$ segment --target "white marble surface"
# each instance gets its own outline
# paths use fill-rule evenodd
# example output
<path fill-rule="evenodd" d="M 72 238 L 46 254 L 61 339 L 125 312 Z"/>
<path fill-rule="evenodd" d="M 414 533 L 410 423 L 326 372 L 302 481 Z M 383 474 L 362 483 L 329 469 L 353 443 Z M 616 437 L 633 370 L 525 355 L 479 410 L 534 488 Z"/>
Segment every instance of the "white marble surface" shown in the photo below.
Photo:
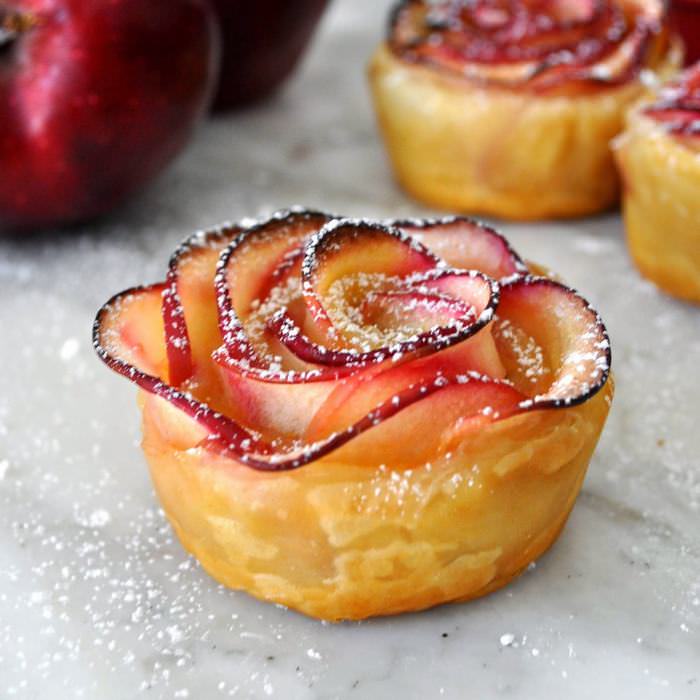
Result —
<path fill-rule="evenodd" d="M 278 98 L 254 111 L 208 123 L 188 152 L 154 190 L 105 222 L 76 232 L 0 243 L 0 605 L 0 698 L 159 698 L 278 697 L 286 699 L 365 698 L 700 698 L 700 311 L 663 296 L 637 277 L 625 254 L 620 220 L 615 216 L 564 224 L 503 226 L 520 252 L 557 270 L 598 306 L 611 331 L 618 390 L 611 417 L 573 516 L 558 544 L 515 584 L 480 601 L 392 619 L 330 627 L 218 587 L 181 549 L 159 511 L 141 455 L 133 388 L 95 360 L 88 340 L 93 313 L 110 294 L 132 284 L 160 278 L 173 244 L 194 229 L 298 202 L 352 215 L 391 216 L 426 213 L 394 188 L 375 132 L 362 67 L 383 26 L 387 2 L 337 0 L 302 71 Z"/>

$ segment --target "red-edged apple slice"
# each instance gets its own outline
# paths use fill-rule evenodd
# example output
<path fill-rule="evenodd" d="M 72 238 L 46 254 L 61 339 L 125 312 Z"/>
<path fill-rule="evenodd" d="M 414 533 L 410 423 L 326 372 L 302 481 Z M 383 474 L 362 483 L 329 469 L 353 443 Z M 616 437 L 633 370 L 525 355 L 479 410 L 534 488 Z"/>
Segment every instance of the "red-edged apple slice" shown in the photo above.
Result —
<path fill-rule="evenodd" d="M 133 288 L 113 297 L 105 306 L 98 316 L 100 347 L 110 354 L 117 350 L 123 361 L 131 365 L 142 368 L 144 372 L 159 376 L 168 376 L 168 356 L 164 340 L 165 334 L 162 320 L 158 318 L 160 311 L 165 284 L 160 284 Z"/>
<path fill-rule="evenodd" d="M 288 266 L 285 261 L 281 266 L 286 268 L 284 274 L 278 276 L 276 269 L 275 276 L 279 278 L 277 284 L 272 287 L 267 297 L 254 303 L 249 312 L 240 320 L 247 339 L 258 355 L 280 357 L 278 362 L 284 370 L 306 371 L 317 368 L 317 364 L 307 362 L 295 356 L 279 341 L 278 334 L 281 330 L 279 319 L 285 318 L 284 326 L 293 325 L 301 332 L 307 334 L 317 342 L 323 342 L 322 334 L 318 331 L 301 292 L 301 257 L 295 257 L 295 262 Z"/>
<path fill-rule="evenodd" d="M 570 288 L 547 278 L 526 277 L 502 285 L 495 335 L 501 356 L 506 364 L 508 375 L 518 389 L 531 397 L 522 404 L 522 408 L 537 408 L 571 406 L 584 402 L 599 390 L 607 380 L 611 365 L 610 345 L 606 330 L 599 316 L 586 301 Z"/>
<path fill-rule="evenodd" d="M 383 331 L 401 328 L 420 333 L 429 331 L 436 323 L 441 326 L 446 326 L 460 320 L 475 319 L 474 309 L 463 301 L 440 293 L 422 293 L 412 290 L 408 291 L 370 292 L 363 301 L 360 307 L 363 324 L 375 326 Z"/>
<path fill-rule="evenodd" d="M 282 289 L 300 268 L 300 252 L 305 240 L 332 218 L 317 212 L 294 211 L 281 215 L 243 232 L 221 255 L 216 280 L 219 320 L 224 346 L 214 353 L 229 400 L 236 409 L 236 415 L 249 419 L 265 434 L 292 437 L 302 434 L 313 413 L 311 407 L 323 401 L 338 377 L 338 372 L 317 367 L 310 363 L 284 363 L 285 357 L 274 352 L 277 348 L 271 343 L 265 343 L 264 323 L 252 343 L 248 331 L 256 313 L 275 291 Z M 304 312 L 306 307 L 291 297 L 286 300 L 282 297 L 282 309 L 299 307 Z"/>
<path fill-rule="evenodd" d="M 213 438 L 202 443 L 210 449 L 237 459 L 256 469 L 277 471 L 294 469 L 322 458 L 338 449 L 338 460 L 350 459 L 359 464 L 389 463 L 393 466 L 415 463 L 417 455 L 430 452 L 405 441 L 406 434 L 417 434 L 438 415 L 455 418 L 454 424 L 444 423 L 444 431 L 426 439 L 425 444 L 433 449 L 443 440 L 443 433 L 452 433 L 456 424 L 465 429 L 478 429 L 479 425 L 508 417 L 518 412 L 523 396 L 509 385 L 477 376 L 460 375 L 455 377 L 441 377 L 439 381 L 421 382 L 408 386 L 391 399 L 379 405 L 352 424 L 317 441 L 288 445 L 286 450 L 265 454 L 252 450 L 241 456 L 230 446 L 225 445 L 220 439 Z M 400 421 L 404 415 L 408 422 Z"/>
<path fill-rule="evenodd" d="M 490 361 L 496 358 L 498 372 L 493 381 L 498 381 L 497 377 L 503 375 L 503 369 L 495 353 L 495 345 L 491 336 L 482 341 L 481 334 L 474 337 L 441 351 L 395 366 L 388 367 L 381 365 L 374 369 L 338 383 L 323 404 L 319 406 L 305 433 L 305 439 L 310 442 L 321 439 L 352 424 L 381 404 L 394 402 L 400 406 L 398 396 L 409 387 L 417 385 L 432 386 L 444 386 L 456 376 L 488 377 L 474 368 L 485 355 Z M 494 352 L 482 352 L 481 347 L 484 343 L 492 345 Z"/>
<path fill-rule="evenodd" d="M 252 434 L 222 414 L 213 410 L 190 394 L 179 390 L 168 384 L 163 378 L 168 374 L 164 327 L 161 312 L 162 295 L 166 284 L 146 286 L 127 290 L 113 297 L 98 312 L 93 329 L 93 343 L 97 354 L 110 368 L 128 378 L 142 389 L 164 399 L 200 424 L 210 436 L 224 441 L 235 449 L 242 451 L 244 445 L 249 447 L 256 444 L 256 439 Z"/>
<path fill-rule="evenodd" d="M 247 334 L 245 324 L 260 305 L 277 289 L 283 286 L 299 266 L 300 251 L 305 240 L 314 232 L 319 230 L 332 217 L 318 212 L 292 211 L 275 215 L 272 219 L 246 230 L 222 252 L 218 262 L 215 284 L 220 329 L 226 349 L 226 353 L 219 353 L 220 365 L 247 375 L 258 375 L 258 379 L 268 381 L 285 381 L 283 367 L 271 367 L 271 358 L 259 355 Z M 295 300 L 291 296 L 286 303 L 290 304 Z"/>
<path fill-rule="evenodd" d="M 363 367 L 388 361 L 395 363 L 454 345 L 474 335 L 491 321 L 498 303 L 499 287 L 495 281 L 475 271 L 456 271 L 440 268 L 398 280 L 399 292 L 371 292 L 363 297 L 359 305 L 359 314 L 366 316 L 377 312 L 383 320 L 383 329 L 374 324 L 373 332 L 390 343 L 364 352 L 353 349 L 334 350 L 310 341 L 288 314 L 283 313 L 273 318 L 269 324 L 271 331 L 276 332 L 280 342 L 303 361 L 330 367 Z M 494 376 L 500 376 L 502 368 L 494 352 L 483 354 L 495 359 L 490 365 L 471 368 L 483 371 L 492 371 Z M 388 306 L 393 299 L 395 303 L 390 314 Z M 372 311 L 373 304 L 377 305 L 376 311 Z"/>
<path fill-rule="evenodd" d="M 202 447 L 222 453 L 255 469 L 270 471 L 293 469 L 318 459 L 346 444 L 366 431 L 374 428 L 414 403 L 420 401 L 449 386 L 450 382 L 408 387 L 402 392 L 399 403 L 391 402 L 375 407 L 373 411 L 342 431 L 314 444 L 274 442 L 266 441 L 228 417 L 211 409 L 208 405 L 169 385 L 153 372 L 159 367 L 166 371 L 167 358 L 160 304 L 164 285 L 155 285 L 150 287 L 132 289 L 115 296 L 99 312 L 95 322 L 93 339 L 97 355 L 114 370 L 128 378 L 146 391 L 167 401 L 201 426 L 208 435 L 201 443 Z"/>
<path fill-rule="evenodd" d="M 506 239 L 488 226 L 464 217 L 450 217 L 436 220 L 403 220 L 391 222 L 392 226 L 400 229 L 422 244 L 435 255 L 448 263 L 451 267 L 459 269 L 474 269 L 498 280 L 518 274 L 525 274 L 529 271 L 526 265 L 510 246 Z"/>
<path fill-rule="evenodd" d="M 337 384 L 338 373 L 325 370 L 291 371 L 279 372 L 273 365 L 267 373 L 259 368 L 249 372 L 241 368 L 241 360 L 230 361 L 225 347 L 216 352 L 214 358 L 221 371 L 221 384 L 231 408 L 233 415 L 256 427 L 258 431 L 272 439 L 276 436 L 293 439 L 303 435 L 318 405 L 321 405 Z"/>
<path fill-rule="evenodd" d="M 419 274 L 445 265 L 440 260 L 419 243 L 397 229 L 378 224 L 349 219 L 331 221 L 306 242 L 302 267 L 302 290 L 308 307 L 317 326 L 327 338 L 327 344 L 332 345 L 339 336 L 351 336 L 345 339 L 353 341 L 352 335 L 338 325 L 344 316 L 343 308 L 332 303 L 330 292 L 333 284 L 343 279 L 375 276 L 389 280 L 393 278 L 399 280 L 413 274 Z"/>
<path fill-rule="evenodd" d="M 700 138 L 700 62 L 682 73 L 679 78 L 661 90 L 656 101 L 644 109 L 644 114 L 664 124 L 666 130 L 677 135 Z"/>
<path fill-rule="evenodd" d="M 242 231 L 241 227 L 232 225 L 210 232 L 196 234 L 182 243 L 171 257 L 162 302 L 162 307 L 169 364 L 169 382 L 176 387 L 192 377 L 197 367 L 200 374 L 207 372 L 211 364 L 210 360 L 212 352 L 221 344 L 215 295 L 214 280 L 219 253 Z"/>
<path fill-rule="evenodd" d="M 452 447 L 452 438 L 458 430 L 460 442 L 490 423 L 518 414 L 523 395 L 508 384 L 475 376 L 460 375 L 449 383 L 444 375 L 436 381 L 446 384 L 432 394 L 422 385 L 418 386 L 419 400 L 415 398 L 415 387 L 396 395 L 395 405 L 404 408 L 395 416 L 382 419 L 381 412 L 370 412 L 369 417 L 379 423 L 375 427 L 360 434 L 340 448 L 332 458 L 344 463 L 373 466 L 384 464 L 392 468 L 398 468 L 422 465 L 438 458 Z"/>
<path fill-rule="evenodd" d="M 256 304 L 265 299 L 274 287 L 278 285 L 288 265 L 292 266 L 304 241 L 331 219 L 328 215 L 316 212 L 294 211 L 278 215 L 266 222 L 246 230 L 220 255 L 215 281 L 220 329 L 230 356 L 254 359 L 255 353 L 246 338 L 243 323 Z"/>
<path fill-rule="evenodd" d="M 489 326 L 499 299 L 498 284 L 481 274 L 438 269 L 429 271 L 412 281 L 413 286 L 422 293 L 450 294 L 451 299 L 461 302 L 472 311 L 460 327 L 438 326 L 418 337 L 418 341 L 405 348 L 395 349 L 398 356 L 411 351 L 410 362 L 392 367 L 379 366 L 375 372 L 367 372 L 339 385 L 318 410 L 306 433 L 307 439 L 314 440 L 338 430 L 354 421 L 380 403 L 392 400 L 408 386 L 420 383 L 443 382 L 445 376 L 470 373 L 488 376 L 495 380 L 506 376 Z M 439 330 L 452 331 L 452 336 L 441 336 Z M 385 349 L 387 355 L 392 349 Z"/>

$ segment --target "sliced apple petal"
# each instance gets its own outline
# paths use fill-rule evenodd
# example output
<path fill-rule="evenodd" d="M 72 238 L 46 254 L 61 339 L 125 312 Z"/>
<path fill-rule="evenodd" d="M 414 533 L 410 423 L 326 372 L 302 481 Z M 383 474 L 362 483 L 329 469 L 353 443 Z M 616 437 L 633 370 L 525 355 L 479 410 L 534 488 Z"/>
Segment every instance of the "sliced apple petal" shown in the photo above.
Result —
<path fill-rule="evenodd" d="M 400 229 L 423 244 L 430 251 L 454 268 L 478 270 L 496 279 L 501 279 L 528 272 L 527 266 L 512 248 L 504 237 L 486 225 L 464 217 L 448 217 L 443 219 L 415 220 L 401 220 L 391 222 L 392 226 Z"/>
<path fill-rule="evenodd" d="M 221 375 L 221 386 L 226 396 L 230 414 L 247 425 L 252 425 L 261 433 L 272 439 L 276 437 L 291 438 L 303 435 L 317 408 L 335 388 L 339 373 L 325 369 L 314 371 L 275 373 L 274 366 L 267 377 L 262 371 L 246 372 L 241 370 L 240 364 L 226 362 L 226 349 L 223 348 L 214 355 Z"/>
<path fill-rule="evenodd" d="M 248 229 L 225 249 L 220 257 L 215 281 L 220 327 L 225 343 L 234 356 L 241 350 L 246 354 L 250 349 L 241 347 L 243 323 L 254 307 L 255 303 L 260 303 L 279 282 L 286 263 L 293 264 L 300 247 L 306 239 L 332 218 L 317 212 L 295 211 L 277 215 L 268 221 Z"/>
<path fill-rule="evenodd" d="M 319 439 L 333 432 L 337 432 L 356 421 L 382 403 L 395 400 L 407 387 L 419 384 L 430 385 L 435 382 L 439 386 L 451 382 L 455 376 L 490 377 L 499 382 L 505 374 L 497 353 L 494 341 L 487 329 L 476 336 L 429 355 L 415 357 L 412 361 L 394 366 L 379 365 L 374 371 L 369 371 L 338 383 L 326 400 L 318 409 L 306 432 L 305 438 L 310 441 Z"/>
<path fill-rule="evenodd" d="M 219 332 L 214 280 L 219 253 L 243 230 L 238 226 L 227 226 L 217 230 L 192 236 L 182 243 L 171 257 L 163 296 L 162 307 L 169 364 L 169 381 L 176 387 L 192 377 L 196 367 L 203 373 L 208 366 L 211 354 L 221 343 L 221 336 Z"/>
<path fill-rule="evenodd" d="M 350 219 L 340 219 L 329 223 L 307 241 L 302 266 L 302 292 L 315 321 L 331 340 L 343 332 L 343 328 L 336 328 L 329 312 L 329 293 L 333 284 L 341 280 L 361 275 L 366 277 L 374 275 L 383 278 L 400 278 L 434 269 L 445 264 L 422 245 L 397 229 L 388 227 L 381 224 Z"/>
<path fill-rule="evenodd" d="M 161 297 L 166 285 L 159 284 L 127 290 L 110 299 L 98 312 L 93 328 L 93 344 L 99 358 L 115 371 L 129 379 L 145 391 L 165 399 L 205 428 L 211 437 L 223 440 L 234 449 L 241 451 L 247 446 L 258 444 L 256 437 L 234 421 L 214 410 L 191 395 L 172 386 L 164 379 L 168 371 L 164 328 L 161 312 Z"/>
<path fill-rule="evenodd" d="M 360 465 L 374 466 L 384 464 L 392 468 L 401 468 L 424 465 L 441 456 L 453 447 L 455 433 L 459 434 L 460 443 L 489 423 L 505 419 L 517 414 L 523 396 L 510 385 L 494 380 L 473 376 L 463 375 L 436 392 L 424 395 L 421 400 L 412 400 L 413 389 L 395 396 L 399 406 L 406 407 L 399 413 L 382 420 L 372 429 L 361 433 L 338 450 L 337 460 Z M 374 420 L 379 420 L 382 411 L 370 413 L 370 417 L 379 414 Z"/>
<path fill-rule="evenodd" d="M 441 293 L 440 301 L 450 300 L 451 312 L 442 324 L 445 308 L 432 305 L 414 306 L 413 312 L 421 311 L 421 324 L 428 329 L 407 332 L 400 324 L 392 326 L 398 333 L 390 336 L 391 344 L 364 351 L 352 349 L 335 350 L 311 341 L 288 314 L 281 314 L 271 319 L 270 326 L 281 342 L 302 361 L 333 367 L 363 367 L 388 361 L 396 363 L 455 345 L 475 335 L 491 321 L 498 303 L 499 288 L 495 281 L 477 272 L 453 271 L 442 267 L 404 278 L 402 282 L 404 291 L 398 293 L 405 300 L 435 299 L 435 292 Z M 373 299 L 384 306 L 390 298 L 390 292 L 367 295 L 360 305 L 361 313 L 367 315 Z M 478 370 L 493 371 L 497 377 L 502 369 L 499 361 L 488 367 L 479 366 Z M 488 343 L 487 332 L 482 340 Z"/>
<path fill-rule="evenodd" d="M 143 368 L 143 371 L 160 376 L 165 376 L 167 372 L 168 359 L 163 322 L 159 317 L 162 300 L 166 285 L 161 283 L 148 286 L 136 287 L 116 295 L 105 304 L 98 315 L 94 331 L 99 333 L 99 347 L 108 353 L 118 352 L 125 363 Z"/>
<path fill-rule="evenodd" d="M 411 290 L 409 291 L 372 292 L 367 296 L 360 307 L 363 323 L 376 326 L 381 330 L 398 328 L 421 332 L 429 331 L 437 322 L 441 327 L 460 319 L 466 319 L 475 315 L 473 308 L 461 300 L 437 293 L 424 293 Z"/>
<path fill-rule="evenodd" d="M 421 447 L 407 441 L 403 422 L 389 420 L 400 413 L 409 419 L 408 426 L 423 430 L 429 417 L 434 417 L 443 411 L 443 398 L 445 414 L 465 423 L 475 418 L 474 430 L 480 423 L 494 421 L 516 414 L 522 395 L 509 385 L 479 376 L 459 375 L 410 385 L 360 418 L 354 423 L 317 441 L 291 444 L 283 451 L 268 455 L 252 449 L 241 457 L 234 447 L 215 437 L 206 439 L 202 446 L 238 460 L 253 468 L 266 471 L 280 471 L 299 468 L 344 447 L 350 450 L 360 464 L 388 461 L 397 466 L 402 466 L 402 462 L 415 463 L 415 456 L 421 453 Z M 427 401 L 434 396 L 436 401 Z M 362 436 L 364 441 L 357 440 Z"/>
<path fill-rule="evenodd" d="M 575 291 L 551 279 L 539 277 L 525 277 L 503 285 L 494 334 L 503 359 L 509 362 L 508 374 L 518 388 L 530 396 L 523 404 L 523 408 L 537 408 L 571 406 L 584 402 L 602 388 L 608 378 L 611 362 L 610 345 L 607 332 L 597 312 Z M 536 383 L 536 393 L 532 392 L 531 376 L 533 371 L 541 375 L 541 368 L 545 368 L 545 383 Z"/>
<path fill-rule="evenodd" d="M 152 371 L 160 364 L 165 371 L 166 356 L 160 300 L 164 285 L 129 290 L 113 298 L 99 312 L 94 325 L 94 343 L 98 356 L 114 370 L 130 379 L 147 392 L 163 398 L 206 429 L 208 435 L 201 443 L 203 447 L 222 453 L 257 470 L 274 471 L 298 468 L 325 455 L 347 443 L 357 436 L 378 426 L 385 420 L 412 405 L 452 384 L 469 381 L 469 377 L 458 377 L 451 380 L 418 384 L 404 388 L 397 401 L 387 401 L 343 430 L 312 444 L 277 439 L 268 441 L 188 394 L 169 385 Z"/>
<path fill-rule="evenodd" d="M 666 131 L 681 136 L 700 138 L 700 61 L 693 66 L 684 71 L 678 78 L 662 88 L 657 96 L 656 101 L 644 108 L 643 113 L 659 122 L 663 123 Z"/>

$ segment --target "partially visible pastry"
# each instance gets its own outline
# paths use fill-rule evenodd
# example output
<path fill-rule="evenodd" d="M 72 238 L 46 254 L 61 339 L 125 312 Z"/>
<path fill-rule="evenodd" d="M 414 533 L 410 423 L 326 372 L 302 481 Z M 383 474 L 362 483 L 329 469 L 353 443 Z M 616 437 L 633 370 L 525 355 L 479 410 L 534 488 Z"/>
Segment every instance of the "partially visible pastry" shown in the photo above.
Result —
<path fill-rule="evenodd" d="M 624 181 L 623 208 L 629 249 L 633 259 L 642 274 L 670 294 L 700 304 L 700 63 L 689 69 L 677 80 L 660 89 L 654 98 L 642 102 L 629 112 L 626 131 L 615 141 L 615 155 Z"/>
<path fill-rule="evenodd" d="M 469 3 L 464 0 L 402 0 L 392 14 L 387 39 L 375 53 L 368 71 L 377 115 L 397 179 L 410 194 L 432 206 L 522 220 L 585 215 L 608 208 L 617 201 L 620 189 L 608 142 L 621 130 L 625 109 L 642 95 L 644 71 L 667 73 L 680 65 L 680 50 L 669 38 L 661 0 L 477 0 Z"/>
<path fill-rule="evenodd" d="M 190 239 L 172 257 L 166 282 L 117 294 L 99 311 L 95 326 L 95 347 L 102 361 L 141 387 L 145 452 L 163 508 L 183 544 L 220 583 L 330 621 L 399 613 L 484 595 L 508 583 L 554 542 L 573 507 L 611 404 L 610 345 L 601 319 L 578 293 L 548 278 L 535 276 L 497 232 L 465 219 L 383 223 L 335 218 L 318 212 L 293 211 L 248 228 L 231 227 Z"/>

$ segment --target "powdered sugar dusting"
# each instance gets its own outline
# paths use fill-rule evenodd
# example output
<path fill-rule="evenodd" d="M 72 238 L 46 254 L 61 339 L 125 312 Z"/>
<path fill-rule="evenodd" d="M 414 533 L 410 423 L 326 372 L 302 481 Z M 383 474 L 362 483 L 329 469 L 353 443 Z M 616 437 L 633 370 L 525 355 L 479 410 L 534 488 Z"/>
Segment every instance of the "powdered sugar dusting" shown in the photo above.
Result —
<path fill-rule="evenodd" d="M 539 688 L 557 698 L 608 697 L 618 691 L 641 697 L 695 698 L 700 617 L 697 528 L 700 499 L 697 417 L 700 341 L 697 310 L 669 299 L 638 278 L 625 251 L 622 227 L 616 215 L 575 222 L 507 226 L 509 238 L 526 257 L 543 261 L 579 287 L 601 311 L 612 336 L 618 390 L 610 417 L 563 539 L 540 564 L 508 588 L 473 603 L 360 624 L 325 625 L 217 586 L 183 551 L 161 512 L 139 448 L 140 434 L 133 387 L 110 373 L 91 355 L 86 330 L 98 305 L 116 290 L 162 276 L 167 255 L 190 230 L 247 214 L 264 216 L 284 202 L 306 199 L 338 211 L 383 217 L 424 212 L 402 197 L 386 174 L 374 137 L 363 80 L 336 81 L 337 75 L 371 52 L 386 9 L 380 2 L 334 2 L 304 66 L 283 93 L 261 107 L 207 123 L 162 184 L 103 223 L 60 234 L 0 240 L 0 401 L 0 520 L 0 697 L 49 700 L 150 698 L 168 700 L 187 690 L 190 699 L 270 697 L 290 699 L 394 697 L 398 688 L 422 698 L 501 695 L 530 700 Z M 103 528 L 92 528 L 77 521 L 104 509 L 112 518 Z M 478 488 L 485 475 L 468 470 L 458 488 Z M 76 338 L 80 348 L 66 363 L 59 353 L 68 338 Z M 287 156 L 299 142 L 307 145 L 307 160 L 292 163 Z M 404 492 L 401 471 L 387 464 L 387 472 L 397 473 L 396 496 Z M 441 462 L 421 466 L 429 474 L 441 474 Z M 575 241 L 594 237 L 606 246 L 577 245 Z M 167 629 L 175 625 L 182 638 L 174 643 Z M 501 645 L 502 635 L 513 635 L 512 644 Z"/>

